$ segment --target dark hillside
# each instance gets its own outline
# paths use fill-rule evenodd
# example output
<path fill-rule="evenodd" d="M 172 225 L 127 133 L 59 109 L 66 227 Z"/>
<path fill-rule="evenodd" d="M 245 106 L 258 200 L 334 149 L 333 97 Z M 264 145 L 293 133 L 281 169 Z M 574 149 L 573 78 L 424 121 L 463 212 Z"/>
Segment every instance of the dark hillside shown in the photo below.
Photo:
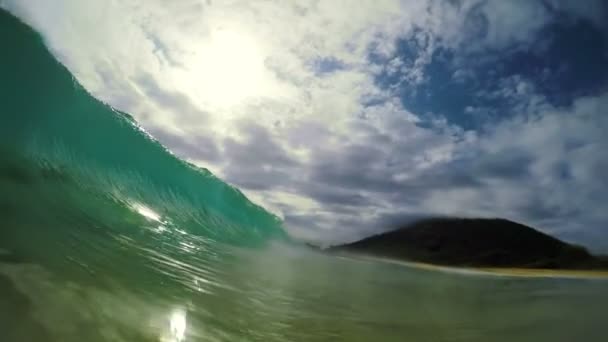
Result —
<path fill-rule="evenodd" d="M 439 218 L 423 220 L 405 227 L 348 244 L 331 247 L 329 251 L 346 251 L 396 259 L 452 266 L 540 268 L 553 269 L 591 269 L 608 268 L 608 262 L 592 255 L 584 248 L 564 242 L 527 226 L 503 219 L 471 219 Z"/>

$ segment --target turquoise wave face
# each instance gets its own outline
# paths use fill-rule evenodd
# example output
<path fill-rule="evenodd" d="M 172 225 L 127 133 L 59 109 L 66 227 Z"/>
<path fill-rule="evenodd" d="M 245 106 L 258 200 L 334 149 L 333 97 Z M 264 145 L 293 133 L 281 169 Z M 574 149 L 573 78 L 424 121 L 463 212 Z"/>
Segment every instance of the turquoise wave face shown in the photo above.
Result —
<path fill-rule="evenodd" d="M 208 171 L 178 159 L 140 129 L 129 115 L 117 111 L 95 99 L 82 88 L 66 69 L 52 57 L 37 34 L 9 14 L 2 11 L 0 15 L 0 40 L 3 46 L 0 56 L 0 102 L 2 106 L 0 114 L 0 148 L 1 154 L 0 182 L 12 181 L 11 189 L 5 189 L 11 198 L 24 191 L 19 187 L 26 187 L 38 201 L 22 203 L 26 207 L 50 208 L 47 201 L 65 205 L 90 205 L 90 218 L 114 226 L 116 218 L 132 215 L 141 217 L 160 230 L 178 229 L 213 240 L 243 245 L 261 244 L 269 238 L 281 238 L 285 236 L 279 219 L 251 202 L 238 190 L 221 181 Z M 46 190 L 51 192 L 48 198 L 43 196 Z"/>

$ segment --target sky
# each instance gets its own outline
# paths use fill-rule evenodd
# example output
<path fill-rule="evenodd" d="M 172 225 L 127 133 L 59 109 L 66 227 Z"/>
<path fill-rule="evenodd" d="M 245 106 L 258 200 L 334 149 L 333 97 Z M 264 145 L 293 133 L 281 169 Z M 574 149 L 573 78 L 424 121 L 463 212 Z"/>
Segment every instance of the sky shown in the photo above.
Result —
<path fill-rule="evenodd" d="M 132 114 L 140 125 L 175 154 L 210 171 L 242 190 L 249 198 L 281 217 L 289 233 L 296 238 L 325 245 L 356 240 L 427 216 L 500 217 L 518 221 L 567 240 L 584 244 L 595 250 L 608 251 L 608 4 L 601 0 L 442 0 L 324 0 L 297 1 L 241 0 L 112 0 L 0 0 L 1 5 L 41 32 L 49 48 L 91 94 L 118 109 Z"/>

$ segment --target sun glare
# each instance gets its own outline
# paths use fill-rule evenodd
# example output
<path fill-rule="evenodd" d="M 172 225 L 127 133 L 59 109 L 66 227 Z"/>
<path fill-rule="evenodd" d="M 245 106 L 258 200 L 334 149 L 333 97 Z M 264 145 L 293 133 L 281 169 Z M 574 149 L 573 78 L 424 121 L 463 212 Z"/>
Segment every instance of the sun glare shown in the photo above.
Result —
<path fill-rule="evenodd" d="M 152 221 L 161 222 L 161 216 L 150 208 L 142 204 L 138 203 L 132 203 L 132 208 L 141 215 L 147 219 L 151 220 Z"/>
<path fill-rule="evenodd" d="M 171 315 L 169 320 L 170 326 L 170 332 L 175 342 L 180 342 L 184 340 L 186 328 L 186 315 L 184 311 L 180 310 L 175 310 Z"/>
<path fill-rule="evenodd" d="M 238 104 L 246 99 L 260 95 L 264 85 L 264 59 L 259 48 L 251 36 L 228 30 L 218 30 L 211 35 L 210 39 L 200 46 L 186 67 L 182 78 L 195 93 L 195 97 L 207 105 L 224 108 Z"/>

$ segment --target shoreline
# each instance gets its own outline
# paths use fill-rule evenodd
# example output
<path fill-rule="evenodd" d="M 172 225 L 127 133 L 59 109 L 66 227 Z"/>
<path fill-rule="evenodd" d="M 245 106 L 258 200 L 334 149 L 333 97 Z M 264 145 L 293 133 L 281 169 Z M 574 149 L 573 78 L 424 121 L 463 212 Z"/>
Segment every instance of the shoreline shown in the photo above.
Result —
<path fill-rule="evenodd" d="M 438 265 L 420 262 L 399 260 L 387 258 L 366 255 L 348 254 L 343 254 L 342 257 L 351 257 L 363 260 L 388 263 L 413 268 L 426 270 L 469 275 L 480 275 L 504 277 L 537 278 L 587 279 L 604 280 L 608 280 L 608 270 L 580 270 L 546 269 L 518 268 L 484 267 L 461 267 Z"/>

